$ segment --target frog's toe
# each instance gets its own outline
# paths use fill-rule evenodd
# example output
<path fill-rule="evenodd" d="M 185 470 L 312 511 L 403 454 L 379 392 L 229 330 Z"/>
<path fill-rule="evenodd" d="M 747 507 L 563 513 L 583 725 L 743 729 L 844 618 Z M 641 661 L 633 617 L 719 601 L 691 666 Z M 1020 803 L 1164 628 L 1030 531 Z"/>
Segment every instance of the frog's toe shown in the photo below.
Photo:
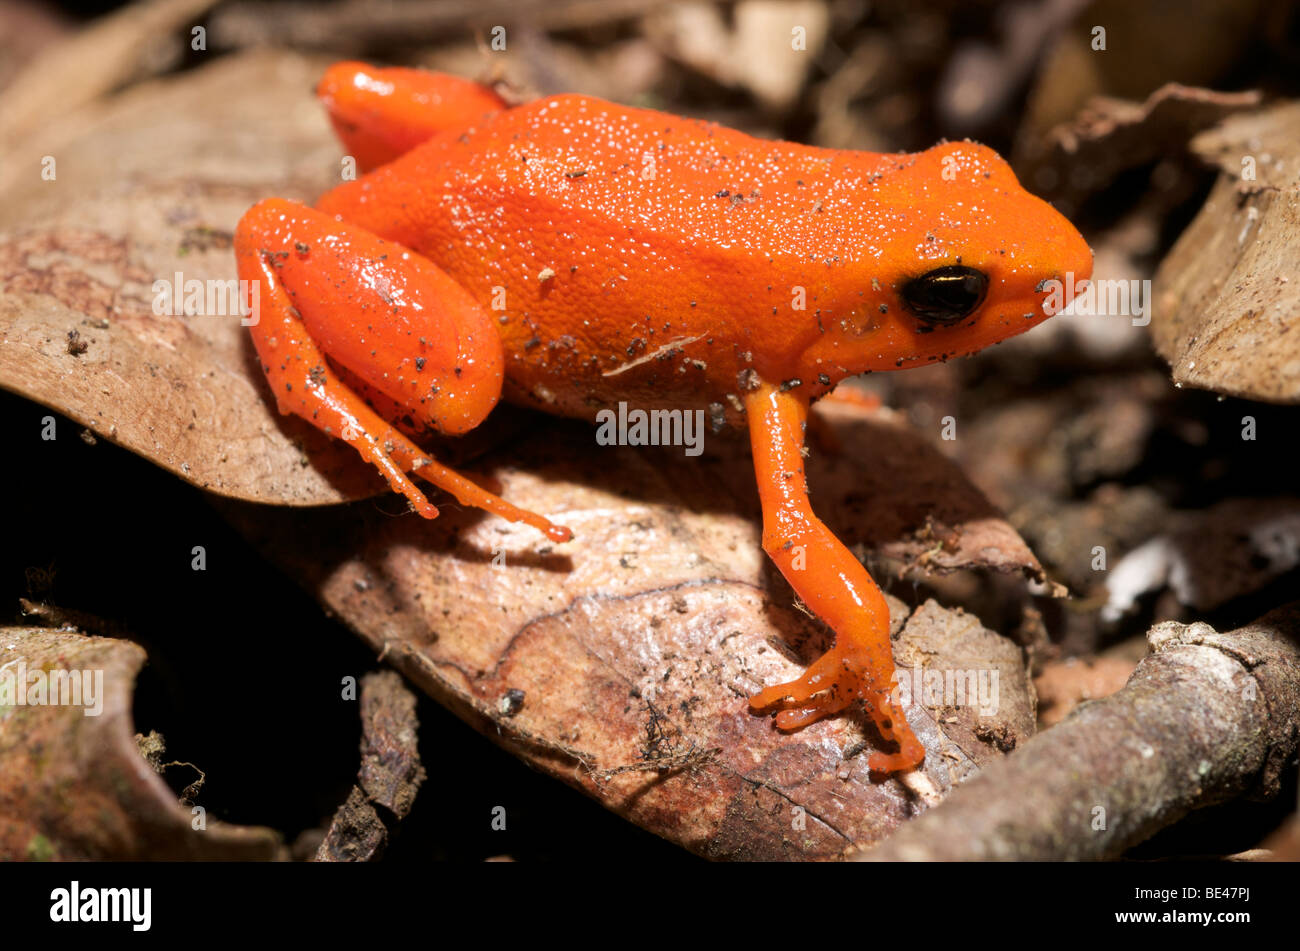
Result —
<path fill-rule="evenodd" d="M 754 710 L 765 710 L 779 704 L 801 704 L 820 692 L 828 689 L 834 684 L 839 665 L 835 652 L 831 651 L 821 657 L 808 668 L 803 675 L 795 680 L 765 688 L 752 696 L 749 703 Z"/>
<path fill-rule="evenodd" d="M 782 710 L 776 715 L 775 722 L 777 727 L 782 730 L 792 730 L 801 728 L 823 718 L 839 712 L 852 702 L 852 696 L 833 689 L 816 696 L 812 702 L 801 707 Z"/>
<path fill-rule="evenodd" d="M 904 711 L 888 694 L 880 693 L 869 699 L 867 708 L 882 738 L 897 745 L 898 749 L 895 753 L 874 752 L 868 759 L 869 769 L 873 772 L 890 774 L 917 768 L 926 758 L 926 749 L 915 735 L 907 721 Z"/>
<path fill-rule="evenodd" d="M 874 773 L 891 774 L 907 771 L 915 768 L 921 764 L 925 757 L 924 747 L 918 742 L 914 741 L 910 744 L 904 744 L 900 752 L 892 753 L 874 752 L 868 758 L 868 770 Z"/>

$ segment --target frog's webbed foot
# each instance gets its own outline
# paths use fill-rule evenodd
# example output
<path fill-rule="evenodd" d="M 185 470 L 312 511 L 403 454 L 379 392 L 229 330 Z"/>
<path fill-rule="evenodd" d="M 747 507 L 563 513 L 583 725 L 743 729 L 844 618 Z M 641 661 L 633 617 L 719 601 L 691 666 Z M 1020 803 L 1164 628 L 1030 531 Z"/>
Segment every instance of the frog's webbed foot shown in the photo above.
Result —
<path fill-rule="evenodd" d="M 868 757 L 868 766 L 873 773 L 895 773 L 920 767 L 926 756 L 925 749 L 908 724 L 904 711 L 896 702 L 891 692 L 880 691 L 865 697 L 868 712 L 881 736 L 887 741 L 895 743 L 899 749 L 895 753 L 875 752 Z"/>
<path fill-rule="evenodd" d="M 750 698 L 751 708 L 760 712 L 782 705 L 774 721 L 781 730 L 795 730 L 840 711 L 861 700 L 882 738 L 898 745 L 896 753 L 873 752 L 867 760 L 871 772 L 890 774 L 915 768 L 925 759 L 925 749 L 912 732 L 901 709 L 888 692 L 876 690 L 856 672 L 851 659 L 832 649 L 816 661 L 803 676 L 789 682 L 765 688 Z"/>
<path fill-rule="evenodd" d="M 823 717 L 839 712 L 855 700 L 858 692 L 855 685 L 844 679 L 844 659 L 833 649 L 819 658 L 800 678 L 781 684 L 767 687 L 750 697 L 750 707 L 757 711 L 764 711 L 776 706 L 782 706 L 775 719 L 778 727 L 784 730 L 798 729 Z"/>

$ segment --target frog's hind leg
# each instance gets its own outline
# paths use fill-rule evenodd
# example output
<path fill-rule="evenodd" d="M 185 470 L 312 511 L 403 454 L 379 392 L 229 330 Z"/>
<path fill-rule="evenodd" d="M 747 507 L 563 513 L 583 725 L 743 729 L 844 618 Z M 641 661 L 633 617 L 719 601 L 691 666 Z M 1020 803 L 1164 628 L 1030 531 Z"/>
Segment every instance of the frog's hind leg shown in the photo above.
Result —
<path fill-rule="evenodd" d="M 338 135 L 363 172 L 391 161 L 440 132 L 463 129 L 509 106 L 490 88 L 455 76 L 405 68 L 375 68 L 359 62 L 340 62 L 329 68 L 317 87 L 317 94 L 325 106 Z"/>
<path fill-rule="evenodd" d="M 555 541 L 568 541 L 573 533 L 537 514 L 514 506 L 432 459 L 373 409 L 334 371 L 333 360 L 430 427 L 455 436 L 481 423 L 498 401 L 502 383 L 503 356 L 499 336 L 488 315 L 452 279 L 418 254 L 303 205 L 274 198 L 255 205 L 240 221 L 234 241 L 239 273 L 252 295 L 251 336 L 282 413 L 293 413 L 352 446 L 428 519 L 439 513 L 407 476 L 409 472 L 453 494 L 461 503 L 537 527 Z"/>

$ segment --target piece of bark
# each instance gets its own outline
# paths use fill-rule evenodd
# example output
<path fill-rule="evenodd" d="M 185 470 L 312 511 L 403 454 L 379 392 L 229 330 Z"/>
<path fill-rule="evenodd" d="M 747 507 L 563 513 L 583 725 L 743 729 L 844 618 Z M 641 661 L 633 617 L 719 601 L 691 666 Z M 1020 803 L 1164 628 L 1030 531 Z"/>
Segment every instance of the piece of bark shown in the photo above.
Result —
<path fill-rule="evenodd" d="M 1193 136 L 1232 114 L 1258 106 L 1261 96 L 1255 91 L 1226 93 L 1169 83 L 1152 92 L 1143 103 L 1096 96 L 1075 118 L 1054 128 L 1042 139 L 1028 135 L 1019 144 L 1015 165 L 1025 186 L 1072 209 L 1088 197 L 1104 189 L 1125 171 L 1165 158 L 1184 155 Z"/>
<path fill-rule="evenodd" d="M 680 450 L 598 446 L 582 422 L 545 420 L 509 449 L 480 459 L 466 471 L 514 501 L 573 527 L 575 541 L 552 546 L 532 530 L 447 504 L 436 522 L 389 514 L 402 506 L 392 501 L 321 510 L 266 509 L 230 504 L 221 507 L 251 540 L 431 696 L 531 765 L 582 790 L 636 823 L 705 856 L 742 859 L 831 859 L 852 843 L 876 841 L 923 806 L 901 782 L 868 777 L 864 755 L 882 742 L 859 714 L 834 717 L 788 735 L 749 710 L 746 698 L 763 685 L 792 679 L 831 642 L 826 629 L 792 607 L 793 594 L 759 546 L 761 520 L 749 452 L 740 438 L 707 440 L 701 457 L 686 458 Z M 1039 575 L 1037 564 L 1017 537 L 942 454 L 888 412 L 829 405 L 818 409 L 838 436 L 841 454 L 812 453 L 808 477 L 818 510 L 838 536 L 874 561 L 884 556 L 920 574 L 977 567 Z M 930 752 L 924 773 L 939 792 L 1032 735 L 1033 709 L 1021 650 L 983 627 L 971 616 L 930 605 L 917 609 L 896 641 L 895 657 L 902 668 L 999 672 L 1000 708 L 986 718 L 966 706 L 909 710 L 909 720 Z M 895 602 L 900 627 L 907 609 Z"/>
<path fill-rule="evenodd" d="M 363 727 L 358 784 L 353 786 L 345 803 L 341 806 L 316 853 L 315 861 L 368 861 L 377 858 L 388 843 L 393 825 L 407 816 L 426 774 L 419 757 L 416 697 L 405 686 L 400 676 L 391 670 L 368 674 L 362 681 L 361 712 Z"/>
<path fill-rule="evenodd" d="M 379 671 L 366 676 L 362 682 L 361 710 L 363 729 L 361 746 L 362 760 L 358 778 L 360 786 L 370 800 L 381 805 L 400 820 L 408 815 L 420 786 L 427 776 L 419 757 L 416 697 L 404 684 L 401 677 L 392 671 Z"/>
<path fill-rule="evenodd" d="M 382 818 L 360 787 L 353 785 L 345 803 L 339 808 L 314 856 L 315 862 L 350 862 L 369 861 L 380 855 L 388 840 L 388 830 Z"/>
<path fill-rule="evenodd" d="M 1300 602 L 1294 602 L 1232 632 L 1220 634 L 1205 624 L 1160 623 L 1147 634 L 1154 653 L 1143 660 L 1124 689 L 1107 698 L 1082 705 L 1063 723 L 1044 732 L 952 794 L 942 806 L 904 828 L 883 845 L 855 857 L 871 861 L 908 860 L 1095 860 L 1115 857 L 1192 811 L 1245 794 L 1264 797 L 1277 794 L 1280 776 L 1300 741 Z"/>
<path fill-rule="evenodd" d="M 90 637 L 64 629 L 8 627 L 0 631 L 0 860 L 273 860 L 284 856 L 279 836 L 271 829 L 228 825 L 182 805 L 137 746 L 131 704 L 135 678 L 146 656 L 135 643 L 112 638 Z M 13 685 L 21 663 L 30 677 L 39 673 L 48 683 L 55 672 L 90 673 L 91 692 L 101 683 L 100 713 L 88 716 L 87 694 L 81 694 L 82 704 L 38 705 L 34 693 L 23 694 L 28 703 L 14 703 L 17 695 L 3 692 Z"/>
<path fill-rule="evenodd" d="M 1300 331 L 1300 285 L 1293 268 L 1300 255 L 1300 103 L 1294 102 L 1231 119 L 1192 140 L 1192 150 L 1220 170 L 1220 178 L 1204 205 L 1161 264 L 1155 278 L 1152 338 L 1158 352 L 1171 366 L 1174 383 L 1261 401 L 1287 403 L 1300 402 Z"/>

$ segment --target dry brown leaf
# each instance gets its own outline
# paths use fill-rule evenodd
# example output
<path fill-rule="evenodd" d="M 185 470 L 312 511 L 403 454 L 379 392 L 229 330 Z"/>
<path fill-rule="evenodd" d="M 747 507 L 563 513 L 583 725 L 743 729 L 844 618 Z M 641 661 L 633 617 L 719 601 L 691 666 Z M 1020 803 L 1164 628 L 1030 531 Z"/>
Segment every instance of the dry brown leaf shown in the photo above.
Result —
<path fill-rule="evenodd" d="M 137 644 L 113 638 L 89 637 L 73 631 L 10 627 L 0 629 L 0 860 L 267 860 L 283 857 L 278 835 L 271 829 L 233 826 L 205 817 L 206 828 L 195 828 L 196 814 L 183 806 L 137 748 L 131 705 L 135 677 L 146 657 Z M 81 704 L 49 705 L 54 694 L 46 689 L 39 704 L 33 691 L 66 670 L 92 689 L 80 695 Z M 19 671 L 24 671 L 27 690 L 18 694 Z"/>
<path fill-rule="evenodd" d="M 597 447 L 590 426 L 546 420 L 533 435 L 467 470 L 515 501 L 572 526 L 576 540 L 554 547 L 534 531 L 449 505 L 435 522 L 387 515 L 375 504 L 312 511 L 226 506 L 229 515 L 256 543 L 421 687 L 497 742 L 650 830 L 712 858 L 831 858 L 851 842 L 877 841 L 921 806 L 899 782 L 870 780 L 863 753 L 882 741 L 856 717 L 840 717 L 787 736 L 749 711 L 746 697 L 763 685 L 790 679 L 829 645 L 827 631 L 791 606 L 793 595 L 759 547 L 760 511 L 744 441 L 715 439 L 696 460 L 675 451 Z M 840 456 L 809 459 L 810 487 L 822 515 L 843 540 L 901 561 L 944 569 L 975 566 L 1038 572 L 1027 548 L 944 456 L 890 415 L 837 406 L 828 411 L 844 449 Z M 1032 705 L 1020 648 L 982 628 L 974 618 L 928 604 L 913 615 L 895 646 L 898 662 L 938 670 L 998 670 L 1001 702 L 993 716 L 981 717 L 970 707 L 911 711 L 910 722 L 930 752 L 925 771 L 938 790 L 1032 734 Z"/>
<path fill-rule="evenodd" d="M 0 141 L 14 141 L 53 116 L 85 104 L 132 78 L 153 71 L 181 57 L 180 37 L 170 38 L 169 34 L 200 19 L 215 0 L 149 0 L 128 5 L 42 49 L 6 90 L 0 102 Z"/>
<path fill-rule="evenodd" d="M 1109 185 L 1121 172 L 1183 153 L 1193 136 L 1231 114 L 1258 106 L 1260 93 L 1252 91 L 1227 93 L 1167 83 L 1140 102 L 1097 96 L 1070 121 L 1057 126 L 1041 139 L 1027 136 L 1021 143 L 1016 166 L 1026 185 L 1072 206 Z"/>
<path fill-rule="evenodd" d="M 323 503 L 371 491 L 383 484 L 354 464 L 354 453 L 299 422 L 280 419 L 269 397 L 244 327 L 237 316 L 160 317 L 153 312 L 155 280 L 232 280 L 235 274 L 230 238 L 239 216 L 257 199 L 273 194 L 309 199 L 329 186 L 340 165 L 325 120 L 309 95 L 321 65 L 287 53 L 230 59 L 176 80 L 149 83 L 58 122 L 9 150 L 0 166 L 27 179 L 12 181 L 0 204 L 0 385 L 53 408 L 195 484 L 236 497 L 293 504 Z M 56 181 L 39 179 L 43 155 L 56 159 Z"/>
<path fill-rule="evenodd" d="M 1221 177 L 1198 215 L 1162 263 L 1155 280 L 1156 300 L 1151 331 L 1158 352 L 1171 364 L 1174 382 L 1251 399 L 1289 403 L 1300 401 L 1300 334 L 1290 333 L 1300 326 L 1300 281 L 1296 281 L 1294 263 L 1300 255 L 1300 215 L 1297 211 L 1300 171 L 1300 103 L 1291 103 L 1231 119 L 1192 140 L 1192 150 L 1221 169 Z"/>

